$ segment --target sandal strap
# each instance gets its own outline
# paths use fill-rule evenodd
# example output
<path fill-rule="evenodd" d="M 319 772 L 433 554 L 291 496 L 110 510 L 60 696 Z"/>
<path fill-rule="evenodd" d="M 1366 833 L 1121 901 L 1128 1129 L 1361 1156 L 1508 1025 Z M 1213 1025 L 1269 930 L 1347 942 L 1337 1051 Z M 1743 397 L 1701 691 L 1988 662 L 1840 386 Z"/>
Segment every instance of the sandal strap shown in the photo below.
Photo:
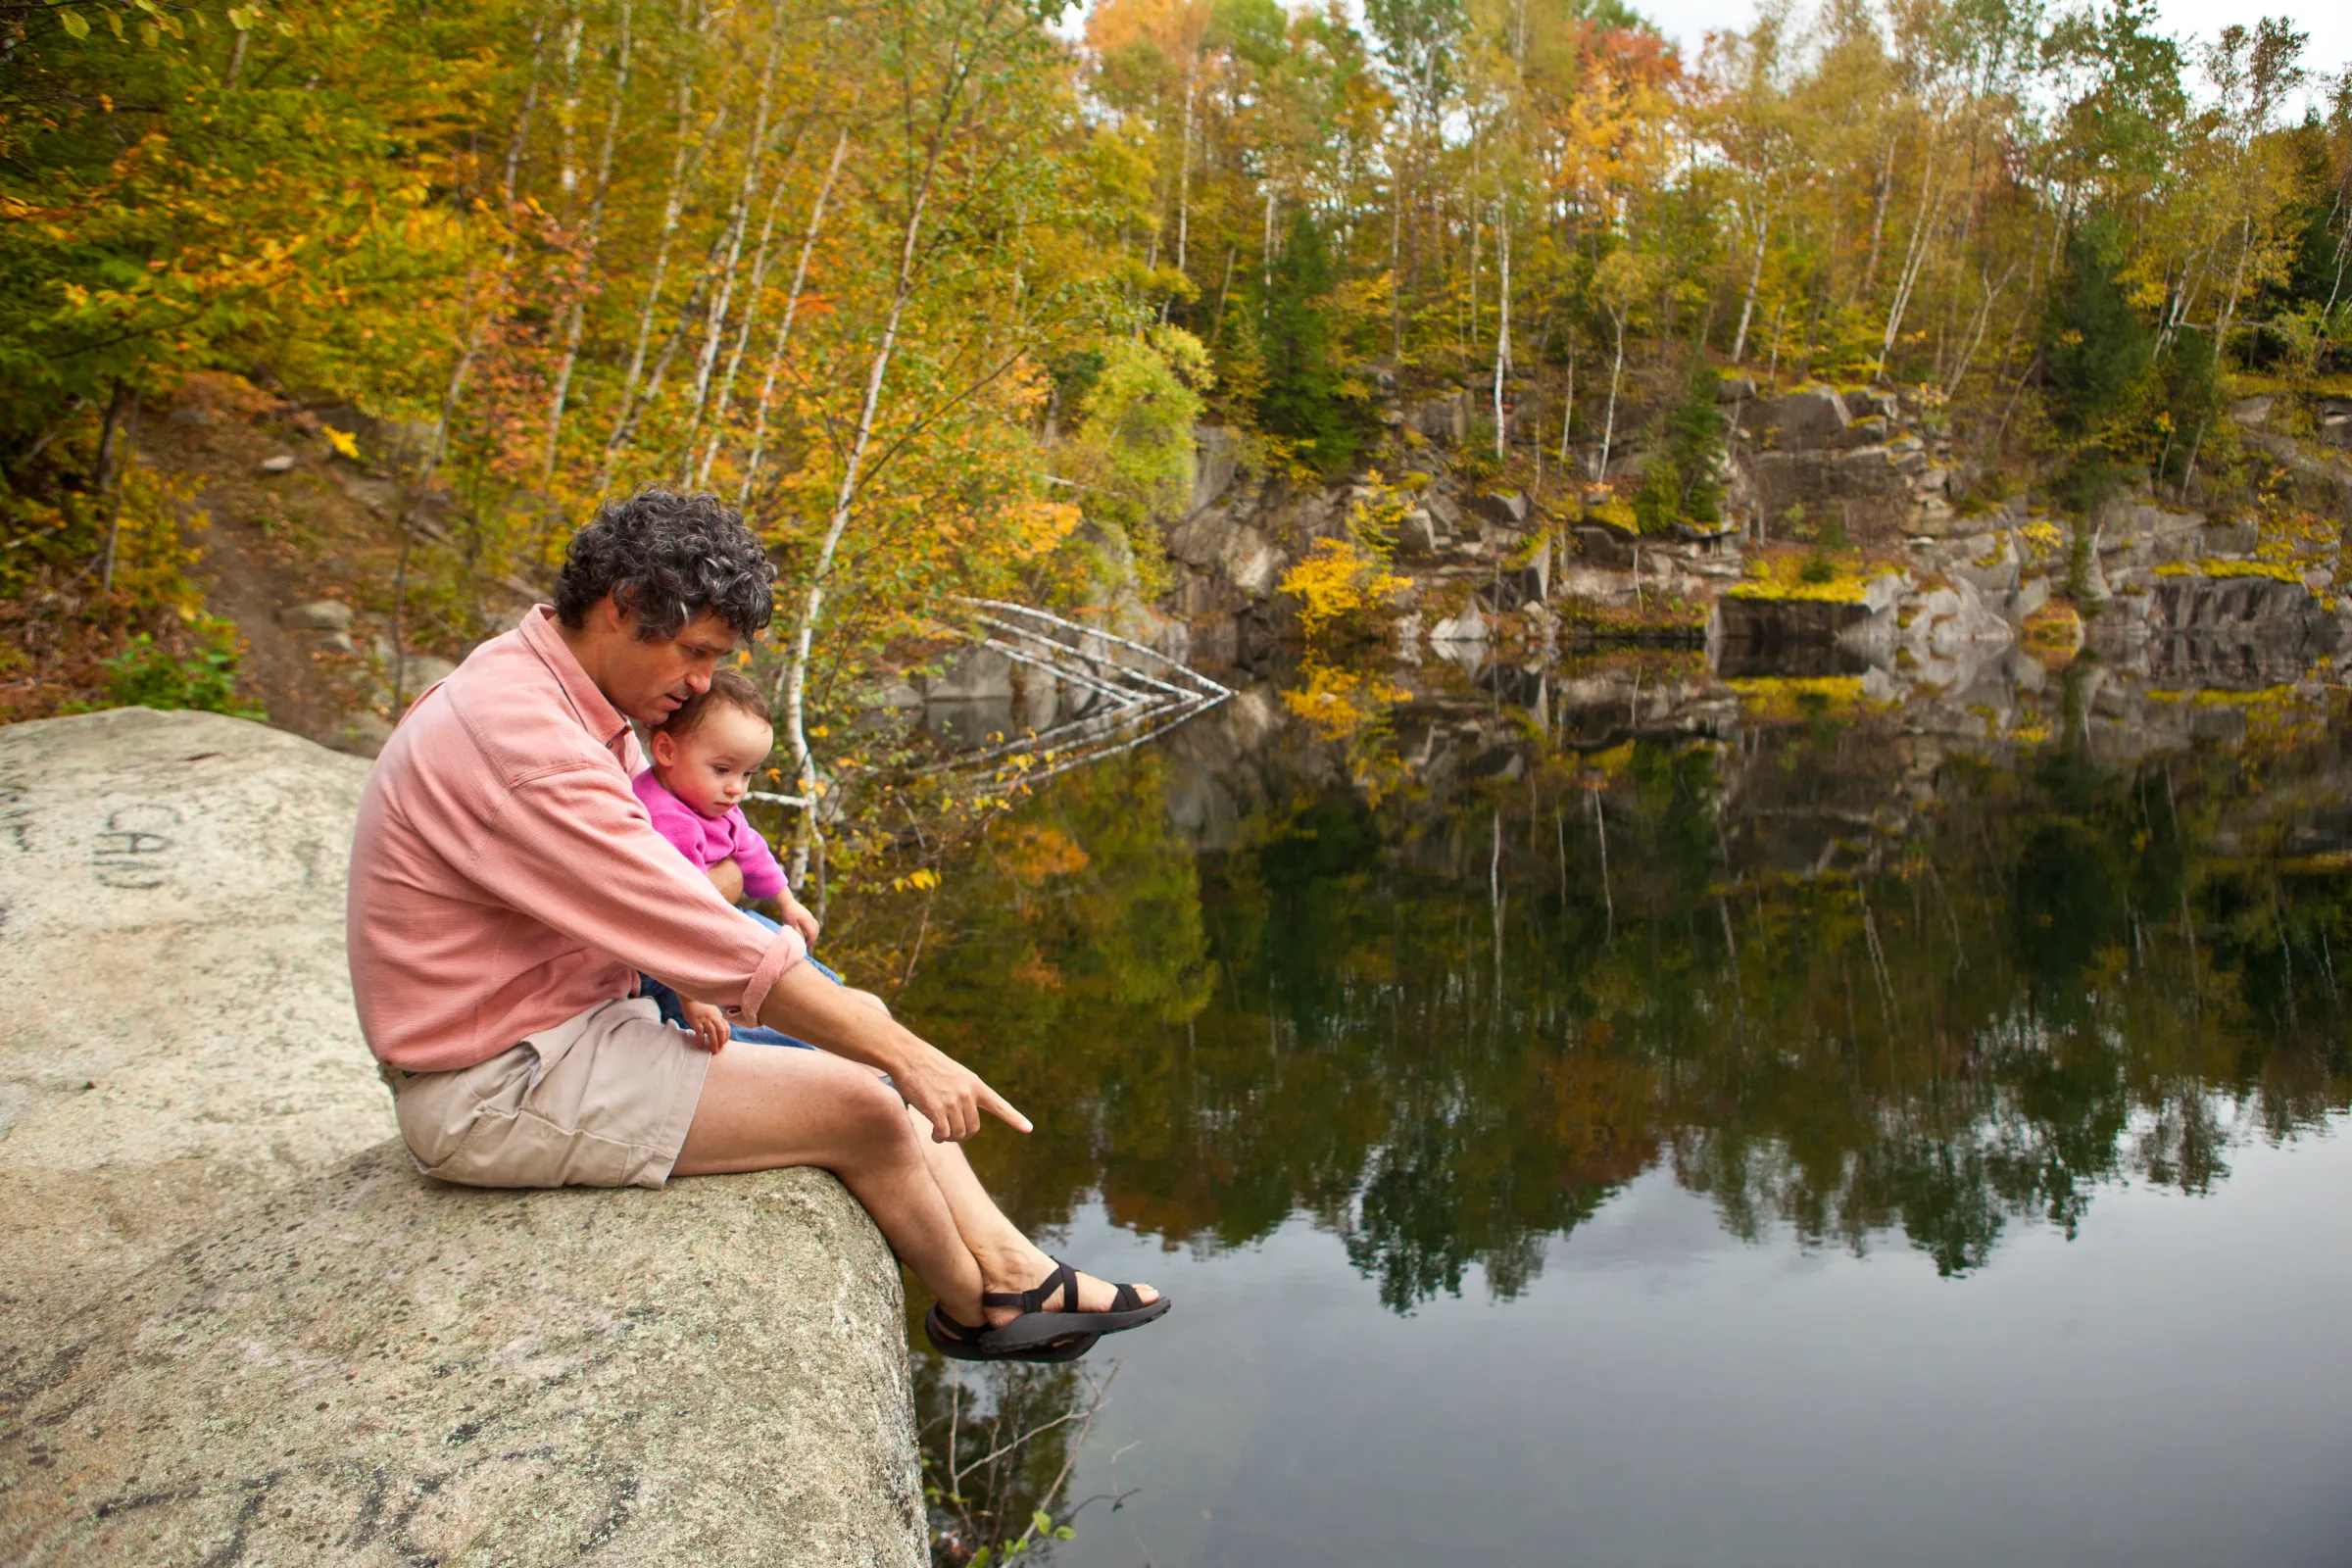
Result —
<path fill-rule="evenodd" d="M 1065 1311 L 1075 1312 L 1078 1308 L 1078 1284 L 1076 1271 L 1069 1264 L 1056 1259 L 1054 1268 L 1038 1287 L 1022 1292 L 987 1292 L 982 1298 L 984 1306 L 1011 1306 L 1026 1314 L 1044 1311 L 1046 1301 L 1058 1291 L 1064 1293 Z"/>
<path fill-rule="evenodd" d="M 976 1344 L 987 1331 L 985 1323 L 977 1326 L 965 1324 L 945 1311 L 938 1303 L 934 1302 L 929 1315 L 936 1323 L 927 1325 L 938 1337 L 952 1339 L 960 1343 Z M 948 1331 L 943 1335 L 936 1334 L 939 1328 Z"/>
<path fill-rule="evenodd" d="M 1137 1310 L 1144 1304 L 1136 1287 L 1128 1283 L 1118 1283 L 1110 1308 L 1113 1313 Z"/>

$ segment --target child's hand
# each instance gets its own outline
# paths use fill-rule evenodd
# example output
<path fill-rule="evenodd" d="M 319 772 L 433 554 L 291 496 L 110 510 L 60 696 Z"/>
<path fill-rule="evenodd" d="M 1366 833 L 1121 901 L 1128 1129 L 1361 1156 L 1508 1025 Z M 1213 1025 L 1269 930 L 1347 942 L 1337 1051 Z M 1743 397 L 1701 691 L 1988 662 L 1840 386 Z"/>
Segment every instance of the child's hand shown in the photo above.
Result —
<path fill-rule="evenodd" d="M 820 928 L 817 918 L 787 890 L 780 898 L 784 923 L 802 934 L 807 945 L 812 949 L 816 941 Z"/>
<path fill-rule="evenodd" d="M 731 1028 L 720 1009 L 714 1005 L 697 1001 L 682 1000 L 683 1015 L 702 1048 L 713 1054 L 717 1054 L 731 1038 Z"/>

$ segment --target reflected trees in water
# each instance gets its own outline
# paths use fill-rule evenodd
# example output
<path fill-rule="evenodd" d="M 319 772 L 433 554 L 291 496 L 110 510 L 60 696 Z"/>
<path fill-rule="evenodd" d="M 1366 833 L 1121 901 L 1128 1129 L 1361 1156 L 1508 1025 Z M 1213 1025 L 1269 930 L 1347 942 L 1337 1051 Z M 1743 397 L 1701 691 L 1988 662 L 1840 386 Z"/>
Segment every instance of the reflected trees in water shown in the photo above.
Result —
<path fill-rule="evenodd" d="M 1806 1244 L 1856 1250 L 1897 1234 L 1950 1275 L 1983 1265 L 2009 1224 L 2034 1219 L 2073 1232 L 2101 1184 L 2139 1177 L 2198 1192 L 2224 1177 L 2232 1140 L 2287 1137 L 2347 1099 L 2333 953 L 2347 936 L 2344 878 L 2292 869 L 2311 810 L 2263 810 L 2282 790 L 2328 802 L 2346 767 L 2335 742 L 2109 766 L 2059 741 L 2012 765 L 1955 755 L 1925 773 L 1890 727 L 1812 715 L 1716 742 L 1639 737 L 1598 754 L 1547 748 L 1532 724 L 1465 724 L 1445 758 L 1362 788 L 1348 744 L 1292 724 L 1234 766 L 1235 819 L 1205 848 L 1176 829 L 1165 807 L 1181 760 L 1147 752 L 1054 782 L 952 872 L 906 1009 L 1042 1120 L 1032 1139 L 984 1142 L 974 1155 L 1030 1224 L 1054 1225 L 1098 1195 L 1117 1221 L 1178 1246 L 1217 1250 L 1258 1240 L 1298 1212 L 1330 1229 L 1395 1310 L 1462 1287 L 1474 1264 L 1493 1294 L 1513 1296 L 1539 1271 L 1545 1250 L 1630 1178 L 1662 1160 L 1744 1238 L 1784 1225 Z"/>

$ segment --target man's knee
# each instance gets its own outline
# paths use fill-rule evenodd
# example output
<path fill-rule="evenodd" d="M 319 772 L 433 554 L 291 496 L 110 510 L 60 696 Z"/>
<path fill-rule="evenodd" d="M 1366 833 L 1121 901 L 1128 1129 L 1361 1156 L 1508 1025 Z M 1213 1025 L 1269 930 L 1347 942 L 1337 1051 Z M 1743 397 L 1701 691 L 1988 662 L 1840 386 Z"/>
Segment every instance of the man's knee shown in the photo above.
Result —
<path fill-rule="evenodd" d="M 842 1088 L 843 1111 L 857 1141 L 879 1155 L 894 1152 L 902 1145 L 912 1148 L 913 1135 L 903 1097 L 880 1077 L 859 1072 Z"/>
<path fill-rule="evenodd" d="M 879 1011 L 886 1017 L 893 1016 L 885 1002 L 877 995 L 870 992 L 852 988 L 845 988 L 853 999 Z"/>

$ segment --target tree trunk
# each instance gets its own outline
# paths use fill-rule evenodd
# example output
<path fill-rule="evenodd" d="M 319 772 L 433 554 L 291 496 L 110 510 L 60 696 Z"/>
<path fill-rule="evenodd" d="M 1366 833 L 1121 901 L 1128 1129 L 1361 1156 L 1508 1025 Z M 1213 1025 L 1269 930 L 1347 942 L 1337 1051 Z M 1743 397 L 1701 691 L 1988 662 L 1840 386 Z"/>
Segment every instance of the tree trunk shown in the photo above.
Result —
<path fill-rule="evenodd" d="M 612 463 L 636 421 L 637 401 L 654 320 L 667 270 L 670 252 L 684 205 L 690 172 L 699 163 L 702 148 L 689 144 L 694 85 L 690 74 L 680 81 L 678 92 L 678 131 L 654 265 L 644 300 L 632 354 L 615 412 L 613 429 L 609 437 L 596 483 L 600 492 L 609 484 Z M 718 135 L 728 112 L 722 104 L 704 137 L 705 148 Z"/>
<path fill-rule="evenodd" d="M 1562 419 L 1558 461 L 1564 479 L 1573 481 L 1573 467 L 1571 454 L 1571 431 L 1574 400 L 1575 335 L 1571 326 L 1567 347 L 1567 362 L 1565 367 Z"/>
<path fill-rule="evenodd" d="M 558 461 L 561 431 L 583 330 L 587 288 L 601 241 L 601 224 L 621 120 L 632 56 L 631 0 L 622 0 L 619 11 L 619 46 L 614 72 L 613 96 L 599 155 L 599 165 L 585 226 L 582 270 L 566 323 L 564 345 L 551 396 L 547 444 L 543 466 L 543 482 L 552 480 Z"/>
<path fill-rule="evenodd" d="M 1401 341 L 1401 302 L 1404 286 L 1400 266 L 1400 235 L 1403 183 L 1399 170 L 1392 170 L 1392 228 L 1390 250 L 1390 282 L 1392 297 L 1392 367 L 1400 369 L 1402 364 Z"/>
<path fill-rule="evenodd" d="M 1194 59 L 1188 62 L 1183 112 L 1179 192 L 1179 222 L 1176 266 L 1179 272 L 1186 272 L 1189 253 L 1189 205 L 1196 81 L 1197 50 Z"/>
<path fill-rule="evenodd" d="M 710 412 L 709 438 L 692 481 L 697 490 L 707 490 L 713 463 L 726 434 L 725 415 L 731 405 L 733 389 L 757 318 L 768 266 L 775 220 L 781 208 L 785 187 L 784 172 L 780 171 L 771 190 L 755 257 L 746 302 Z"/>
<path fill-rule="evenodd" d="M 1931 231 L 1940 204 L 1935 200 L 1937 184 L 1934 163 L 1935 140 L 1932 134 L 1923 161 L 1920 212 L 1906 248 L 1905 259 L 1883 335 L 1878 379 L 1888 380 L 1887 367 L 1912 294 L 1931 248 Z"/>
<path fill-rule="evenodd" d="M 703 345 L 697 358 L 695 380 L 679 472 L 683 484 L 693 471 L 695 446 L 733 298 L 742 243 L 760 172 L 765 158 L 767 130 L 783 41 L 781 5 L 770 13 L 770 45 L 757 103 L 753 132 L 746 144 L 744 166 L 727 219 L 724 263 L 720 270 L 716 293 L 709 308 Z"/>
<path fill-rule="evenodd" d="M 1503 389 L 1505 378 L 1511 367 L 1510 344 L 1510 231 L 1507 209 L 1498 204 L 1497 220 L 1499 281 L 1498 326 L 1496 338 L 1493 397 L 1494 424 L 1494 456 L 1499 463 L 1505 457 L 1506 429 Z"/>
<path fill-rule="evenodd" d="M 131 460 L 137 424 L 138 406 L 135 397 L 125 399 L 124 383 L 118 377 L 113 403 L 109 410 L 110 427 L 108 440 L 104 441 L 107 488 L 109 496 L 109 516 L 101 578 L 101 593 L 111 597 L 118 556 L 121 514 L 123 500 L 122 474 Z"/>
<path fill-rule="evenodd" d="M 770 349 L 756 415 L 754 434 L 736 503 L 739 511 L 748 505 L 761 462 L 771 399 L 798 310 L 814 243 L 819 233 L 825 206 L 837 178 L 849 144 L 849 132 L 846 125 L 839 133 L 824 178 L 814 198 L 785 308 Z"/>
<path fill-rule="evenodd" d="M 1604 437 L 1596 478 L 1603 483 L 1607 482 L 1610 452 L 1613 444 L 1613 423 L 1623 366 L 1626 318 L 1625 313 L 1613 313 L 1615 335 L 1614 359 L 1604 420 Z"/>
<path fill-rule="evenodd" d="M 783 674 L 786 732 L 798 792 L 811 803 L 806 815 L 813 820 L 818 786 L 806 732 L 807 681 L 815 629 L 825 604 L 827 580 L 849 523 L 904 309 L 910 293 L 920 227 L 939 155 L 936 141 L 928 167 L 909 206 L 891 307 L 869 367 L 858 424 L 825 536 L 819 547 L 796 629 L 792 655 Z M 796 853 L 796 874 L 805 870 L 807 849 L 805 843 Z"/>
<path fill-rule="evenodd" d="M 1756 243 L 1756 254 L 1746 287 L 1731 359 L 1735 365 L 1743 363 L 1746 340 L 1760 284 L 1760 276 L 1765 258 L 1772 217 L 1767 210 L 1759 225 Z"/>

